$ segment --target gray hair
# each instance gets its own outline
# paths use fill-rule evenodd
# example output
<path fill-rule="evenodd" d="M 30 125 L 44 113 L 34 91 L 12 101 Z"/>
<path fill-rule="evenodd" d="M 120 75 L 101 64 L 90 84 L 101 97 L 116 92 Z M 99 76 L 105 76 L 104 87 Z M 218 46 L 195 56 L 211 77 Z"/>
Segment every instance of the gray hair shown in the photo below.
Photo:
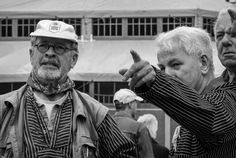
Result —
<path fill-rule="evenodd" d="M 176 48 L 179 48 L 183 50 L 186 54 L 198 57 L 205 55 L 207 56 L 210 62 L 210 68 L 213 72 L 214 71 L 213 58 L 213 50 L 211 42 L 211 39 L 208 33 L 204 30 L 199 28 L 193 27 L 192 27 L 183 26 L 175 28 L 175 29 L 165 33 L 160 33 L 156 38 L 157 51 L 157 55 L 162 52 L 174 52 Z"/>
<path fill-rule="evenodd" d="M 33 36 L 34 37 L 30 37 L 30 41 L 32 47 L 33 46 L 36 44 L 37 37 Z"/>
<path fill-rule="evenodd" d="M 142 123 L 147 127 L 152 138 L 155 139 L 156 137 L 156 133 L 158 129 L 158 123 L 157 119 L 154 115 L 150 114 L 145 114 L 141 116 L 140 116 L 137 121 Z"/>
<path fill-rule="evenodd" d="M 231 21 L 231 18 L 228 12 L 228 9 L 231 9 L 236 10 L 236 6 L 235 5 L 232 5 L 228 6 L 220 10 L 217 17 L 214 28 L 214 32 L 216 35 L 216 29 L 221 21 L 226 20 Z M 216 37 L 215 35 L 215 39 L 216 41 Z"/>

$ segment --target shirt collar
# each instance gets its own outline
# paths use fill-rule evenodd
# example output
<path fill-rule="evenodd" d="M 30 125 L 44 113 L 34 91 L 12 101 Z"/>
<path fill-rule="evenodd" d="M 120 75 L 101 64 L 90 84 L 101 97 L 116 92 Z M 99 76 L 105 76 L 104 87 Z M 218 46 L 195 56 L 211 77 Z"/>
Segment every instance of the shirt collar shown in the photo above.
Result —
<path fill-rule="evenodd" d="M 39 107 L 42 107 L 44 105 L 56 105 L 61 106 L 68 96 L 69 94 L 69 90 L 66 94 L 59 99 L 54 101 L 45 100 L 41 98 L 35 93 L 34 92 L 34 96 Z"/>

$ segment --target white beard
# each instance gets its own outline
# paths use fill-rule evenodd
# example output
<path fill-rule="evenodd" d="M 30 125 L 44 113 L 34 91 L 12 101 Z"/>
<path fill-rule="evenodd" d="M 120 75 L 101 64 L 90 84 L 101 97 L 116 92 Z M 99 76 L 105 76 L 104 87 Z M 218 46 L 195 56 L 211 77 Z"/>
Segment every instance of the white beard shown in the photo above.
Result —
<path fill-rule="evenodd" d="M 48 81 L 51 80 L 59 80 L 61 76 L 60 74 L 60 70 L 57 69 L 57 70 L 48 69 L 46 70 L 41 67 L 39 68 L 37 74 L 38 72 L 38 77 L 39 77 L 44 80 Z"/>

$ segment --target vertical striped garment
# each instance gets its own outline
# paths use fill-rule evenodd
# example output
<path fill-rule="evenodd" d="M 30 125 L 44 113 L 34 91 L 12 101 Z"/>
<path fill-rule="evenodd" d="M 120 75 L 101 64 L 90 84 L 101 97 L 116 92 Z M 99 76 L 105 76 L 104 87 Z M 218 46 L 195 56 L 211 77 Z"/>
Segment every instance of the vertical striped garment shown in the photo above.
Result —
<path fill-rule="evenodd" d="M 38 157 L 45 157 L 49 156 L 54 157 L 72 157 L 72 149 L 71 142 L 75 140 L 73 140 L 71 134 L 71 113 L 72 109 L 70 105 L 71 101 L 70 97 L 64 104 L 64 110 L 61 109 L 56 116 L 57 117 L 56 122 L 52 136 L 51 136 L 41 115 L 39 110 L 35 105 L 36 103 L 32 93 L 28 91 L 28 99 L 25 100 L 27 105 L 25 110 L 27 111 L 25 114 L 25 126 L 24 137 L 26 145 L 25 152 L 25 157 L 31 157 L 29 158 Z M 135 146 L 133 142 L 124 135 L 122 131 L 118 128 L 117 124 L 109 114 L 106 114 L 105 118 L 96 130 L 98 134 L 99 140 L 99 153 L 100 158 L 131 158 L 135 157 Z M 68 124 L 67 128 L 63 128 L 60 130 L 63 124 Z M 8 155 L 8 157 L 13 158 L 12 152 L 8 152 L 12 155 Z M 30 139 L 29 135 L 33 136 Z M 34 139 L 34 141 L 31 140 Z"/>
<path fill-rule="evenodd" d="M 180 152 L 175 154 L 173 157 L 184 158 L 236 158 L 236 83 L 225 83 L 219 86 L 207 94 L 201 95 L 181 82 L 157 70 L 156 71 L 156 76 L 155 81 L 150 88 L 144 86 L 135 89 L 138 95 L 139 95 L 160 108 L 173 119 L 189 131 L 183 131 L 183 133 L 179 135 L 184 142 L 182 142 Z"/>
<path fill-rule="evenodd" d="M 135 145 L 129 138 L 127 138 L 117 125 L 117 124 L 114 120 L 110 115 L 111 114 L 107 114 L 105 117 L 105 118 L 101 124 L 99 126 L 97 130 L 98 135 L 99 139 L 99 148 L 100 158 L 134 158 L 136 154 L 136 150 Z"/>
<path fill-rule="evenodd" d="M 57 158 L 72 158 L 72 121 L 73 113 L 72 102 L 70 94 L 64 103 L 59 108 L 55 117 L 55 122 L 53 126 L 53 130 L 51 135 L 38 106 L 34 97 L 31 89 L 29 87 L 26 93 L 25 105 L 24 122 L 25 128 L 24 133 L 25 151 L 24 149 L 25 158 L 42 158 L 46 157 Z"/>

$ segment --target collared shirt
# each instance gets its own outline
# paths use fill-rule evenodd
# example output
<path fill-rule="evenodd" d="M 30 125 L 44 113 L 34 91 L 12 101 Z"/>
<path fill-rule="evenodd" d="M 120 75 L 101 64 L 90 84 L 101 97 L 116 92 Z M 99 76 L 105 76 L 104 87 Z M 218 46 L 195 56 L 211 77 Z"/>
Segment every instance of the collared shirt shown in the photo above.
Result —
<path fill-rule="evenodd" d="M 157 70 L 156 71 L 156 77 L 152 87 L 148 89 L 141 87 L 136 89 L 137 94 L 159 107 L 173 119 L 189 131 L 184 135 L 180 133 L 182 139 L 188 140 L 183 142 L 182 148 L 177 151 L 173 157 L 184 158 L 191 158 L 195 157 L 200 158 L 236 158 L 236 87 L 236 83 L 222 83 L 212 91 L 204 95 L 201 95 L 187 86 L 171 77 Z"/>
<path fill-rule="evenodd" d="M 45 100 L 41 98 L 35 93 L 34 92 L 34 96 L 35 98 L 40 111 L 47 126 L 50 133 L 51 135 L 53 131 L 54 121 L 55 123 L 55 117 L 57 112 L 64 101 L 65 101 L 69 94 L 69 92 L 67 92 L 63 97 L 55 101 L 51 101 Z"/>
<path fill-rule="evenodd" d="M 107 114 L 104 119 L 99 126 L 97 130 L 98 135 L 100 143 L 99 144 L 101 158 L 104 157 L 113 157 L 114 155 L 115 150 L 118 150 L 113 146 L 120 146 L 119 150 L 123 152 L 118 153 L 116 154 L 120 157 L 130 157 L 127 155 L 133 156 L 135 155 L 134 148 L 134 144 L 127 139 L 119 129 L 118 129 L 116 124 L 112 118 L 109 114 Z M 52 133 L 55 120 L 55 116 L 61 105 L 65 100 L 68 97 L 69 93 L 65 93 L 67 94 L 60 99 L 54 102 L 50 101 L 46 101 L 41 99 L 36 95 L 35 95 L 38 105 L 46 123 L 47 123 L 50 134 Z M 46 106 L 52 106 L 52 109 L 47 111 Z M 50 105 L 44 105 L 46 104 L 52 104 Z M 47 113 L 49 113 L 49 119 Z M 122 146 L 125 145 L 127 146 Z"/>

